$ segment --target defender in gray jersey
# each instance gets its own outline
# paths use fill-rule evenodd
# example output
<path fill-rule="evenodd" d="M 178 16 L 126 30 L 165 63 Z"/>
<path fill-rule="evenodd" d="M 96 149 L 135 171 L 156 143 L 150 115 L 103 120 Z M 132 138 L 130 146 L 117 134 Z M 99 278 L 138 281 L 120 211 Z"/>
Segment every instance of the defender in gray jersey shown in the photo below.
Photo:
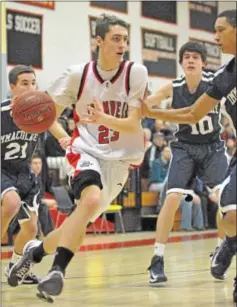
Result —
<path fill-rule="evenodd" d="M 226 98 L 225 104 L 232 126 L 236 133 L 236 44 L 236 10 L 231 10 L 220 13 L 215 24 L 216 33 L 215 38 L 223 53 L 232 54 L 235 56 L 226 66 L 217 71 L 206 92 L 192 106 L 176 110 L 163 110 L 151 111 L 148 107 L 144 106 L 144 112 L 146 116 L 153 118 L 158 118 L 162 120 L 185 124 L 195 124 L 210 113 L 219 104 L 221 99 Z M 234 157 L 230 164 L 230 168 L 227 174 L 226 179 L 221 187 L 220 208 L 223 220 L 223 225 L 226 235 L 226 237 L 218 249 L 217 248 L 213 256 L 211 266 L 211 272 L 214 277 L 221 279 L 230 265 L 233 257 L 236 253 L 237 248 L 236 211 L 237 207 L 236 192 L 236 157 Z M 236 303 L 237 300 L 237 287 L 235 278 L 233 298 Z"/>
<path fill-rule="evenodd" d="M 12 100 L 6 100 L 1 103 L 1 238 L 3 238 L 7 231 L 9 225 L 13 219 L 17 218 L 19 229 L 15 240 L 12 258 L 6 268 L 4 274 L 8 276 L 10 270 L 16 261 L 20 259 L 23 253 L 23 247 L 28 241 L 35 238 L 37 231 L 37 224 L 39 187 L 35 177 L 29 166 L 30 160 L 37 145 L 38 135 L 24 132 L 16 126 L 11 115 L 12 105 L 15 96 L 27 91 L 36 90 L 36 78 L 34 70 L 30 67 L 23 65 L 16 65 L 9 73 L 9 82 L 13 98 Z M 33 284 L 38 283 L 38 278 L 33 273 L 26 275 L 23 281 L 24 284 Z"/>
<path fill-rule="evenodd" d="M 176 140 L 171 142 L 172 157 L 169 169 L 167 181 L 167 193 L 165 201 L 158 218 L 156 235 L 155 250 L 155 254 L 152 259 L 149 269 L 150 273 L 150 284 L 168 281 L 164 271 L 164 253 L 165 245 L 168 240 L 168 235 L 172 228 L 175 215 L 183 195 L 193 194 L 192 186 L 197 175 L 209 189 L 213 192 L 217 191 L 224 179 L 228 167 L 225 152 L 224 142 L 220 138 L 220 105 L 218 105 L 196 124 L 179 124 L 175 134 Z M 203 71 L 206 60 L 206 50 L 203 44 L 190 41 L 182 46 L 179 53 L 179 61 L 184 71 L 185 75 L 175 80 L 162 88 L 156 93 L 148 98 L 149 105 L 159 102 L 168 97 L 172 97 L 171 107 L 174 109 L 179 109 L 183 107 L 190 107 L 208 89 L 208 84 L 212 81 L 214 77 L 213 73 Z"/>

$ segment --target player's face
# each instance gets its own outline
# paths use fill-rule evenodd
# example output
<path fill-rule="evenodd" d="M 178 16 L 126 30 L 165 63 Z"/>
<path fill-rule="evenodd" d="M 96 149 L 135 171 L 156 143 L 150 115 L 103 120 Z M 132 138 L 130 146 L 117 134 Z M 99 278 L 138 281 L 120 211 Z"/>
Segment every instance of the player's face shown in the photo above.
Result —
<path fill-rule="evenodd" d="M 215 35 L 215 41 L 217 42 L 221 49 L 223 53 L 232 54 L 236 54 L 236 28 L 235 28 L 230 24 L 228 22 L 226 18 L 227 17 L 219 17 L 221 18 L 217 18 L 215 25 L 216 34 Z"/>
<path fill-rule="evenodd" d="M 36 78 L 34 74 L 32 73 L 21 73 L 23 74 L 18 75 L 16 84 L 15 85 L 13 84 L 10 85 L 13 96 L 16 96 L 22 94 L 22 93 L 27 91 L 36 90 L 37 86 L 36 83 Z"/>
<path fill-rule="evenodd" d="M 128 39 L 128 33 L 127 29 L 119 25 L 115 25 L 110 27 L 110 31 L 106 33 L 104 39 L 101 39 L 99 36 L 97 39 L 97 43 L 100 48 L 100 52 L 103 57 L 107 59 L 110 59 L 111 62 L 113 62 L 117 63 L 121 61 L 127 49 Z"/>
<path fill-rule="evenodd" d="M 202 70 L 205 65 L 200 54 L 196 52 L 193 52 L 185 51 L 183 55 L 182 62 L 182 67 L 184 72 L 186 76 L 191 76 L 200 75 L 202 72 Z"/>

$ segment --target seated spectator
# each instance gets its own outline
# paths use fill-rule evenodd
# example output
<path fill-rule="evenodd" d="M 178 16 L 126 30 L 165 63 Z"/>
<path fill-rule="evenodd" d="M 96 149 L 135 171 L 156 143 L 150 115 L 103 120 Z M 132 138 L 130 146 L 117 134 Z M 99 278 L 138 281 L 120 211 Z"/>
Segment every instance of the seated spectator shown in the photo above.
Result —
<path fill-rule="evenodd" d="M 37 178 L 40 188 L 40 198 L 39 196 L 40 201 L 38 213 L 38 217 L 40 228 L 41 228 L 44 235 L 45 236 L 54 229 L 54 227 L 51 216 L 49 210 L 50 208 L 54 208 L 57 207 L 57 202 L 53 199 L 45 199 L 44 197 L 45 191 L 45 187 L 43 183 L 41 175 L 42 167 L 42 160 L 40 156 L 34 155 L 31 161 L 31 168 L 35 174 Z"/>
<path fill-rule="evenodd" d="M 149 178 L 149 191 L 155 191 L 160 192 L 162 189 L 164 185 L 166 177 L 168 172 L 169 164 L 171 156 L 171 151 L 169 147 L 164 147 L 164 148 L 161 153 L 161 157 L 153 161 Z"/>
<path fill-rule="evenodd" d="M 76 127 L 76 124 L 73 118 L 68 118 L 67 122 L 68 124 L 68 132 L 71 137 L 73 133 L 73 132 Z"/>
<path fill-rule="evenodd" d="M 61 147 L 57 139 L 51 134 L 49 134 L 45 141 L 45 154 L 47 161 L 47 162 L 49 169 L 58 171 L 54 177 L 54 181 L 53 185 L 56 186 L 60 185 L 64 186 L 67 185 L 67 176 L 65 160 L 65 150 L 61 148 Z M 68 121 L 63 118 L 59 118 L 58 120 L 66 131 L 68 131 L 68 127 L 67 122 Z"/>
<path fill-rule="evenodd" d="M 165 146 L 165 139 L 163 134 L 162 133 L 158 133 L 153 136 L 153 143 L 151 147 L 146 151 L 143 162 L 140 168 L 141 177 L 145 179 L 148 179 L 152 164 L 154 160 L 160 157 L 161 152 Z"/>
<path fill-rule="evenodd" d="M 227 152 L 228 162 L 228 164 L 234 155 L 236 150 L 236 141 L 235 137 L 228 137 L 226 141 Z"/>
<path fill-rule="evenodd" d="M 203 182 L 197 177 L 196 177 L 193 182 L 193 189 L 194 193 L 192 198 L 191 199 L 185 195 L 181 201 L 181 227 L 180 225 L 181 230 L 190 231 L 194 229 L 198 230 L 202 230 L 205 228 L 204 225 L 204 214 L 202 206 L 202 201 L 204 201 L 203 196 L 207 190 L 204 186 Z"/>
<path fill-rule="evenodd" d="M 147 150 L 152 146 L 151 137 L 152 134 L 150 129 L 148 128 L 143 128 L 144 133 L 145 147 L 145 151 Z"/>
<path fill-rule="evenodd" d="M 192 199 L 191 201 L 187 201 L 185 195 L 182 199 L 180 204 L 181 210 L 181 219 L 180 230 L 187 231 L 191 231 L 194 229 L 199 230 L 203 230 L 204 228 L 204 222 L 201 201 L 200 197 L 196 194 L 194 194 Z"/>

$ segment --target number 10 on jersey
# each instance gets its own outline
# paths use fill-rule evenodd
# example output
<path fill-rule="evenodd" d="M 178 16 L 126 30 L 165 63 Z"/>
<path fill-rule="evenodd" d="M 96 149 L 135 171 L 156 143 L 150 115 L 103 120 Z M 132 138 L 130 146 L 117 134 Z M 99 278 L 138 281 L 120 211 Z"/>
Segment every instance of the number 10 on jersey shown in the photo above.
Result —
<path fill-rule="evenodd" d="M 204 135 L 213 132 L 214 128 L 213 127 L 212 118 L 208 115 L 204 117 L 196 124 L 190 125 L 192 130 L 191 133 L 193 135 L 197 135 L 201 134 Z"/>

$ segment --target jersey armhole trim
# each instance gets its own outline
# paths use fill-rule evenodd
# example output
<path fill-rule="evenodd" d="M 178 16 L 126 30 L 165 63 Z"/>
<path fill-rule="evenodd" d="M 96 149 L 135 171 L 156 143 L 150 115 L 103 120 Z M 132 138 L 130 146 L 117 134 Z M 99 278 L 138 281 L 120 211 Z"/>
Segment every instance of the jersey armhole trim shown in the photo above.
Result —
<path fill-rule="evenodd" d="M 79 89 L 77 97 L 77 100 L 79 100 L 83 91 L 85 83 L 89 68 L 89 66 L 91 62 L 90 62 L 86 64 L 83 71 L 81 80 Z"/>
<path fill-rule="evenodd" d="M 132 66 L 134 63 L 135 62 L 130 62 L 128 65 L 125 78 L 125 87 L 127 95 L 129 94 L 130 88 L 130 74 Z"/>

